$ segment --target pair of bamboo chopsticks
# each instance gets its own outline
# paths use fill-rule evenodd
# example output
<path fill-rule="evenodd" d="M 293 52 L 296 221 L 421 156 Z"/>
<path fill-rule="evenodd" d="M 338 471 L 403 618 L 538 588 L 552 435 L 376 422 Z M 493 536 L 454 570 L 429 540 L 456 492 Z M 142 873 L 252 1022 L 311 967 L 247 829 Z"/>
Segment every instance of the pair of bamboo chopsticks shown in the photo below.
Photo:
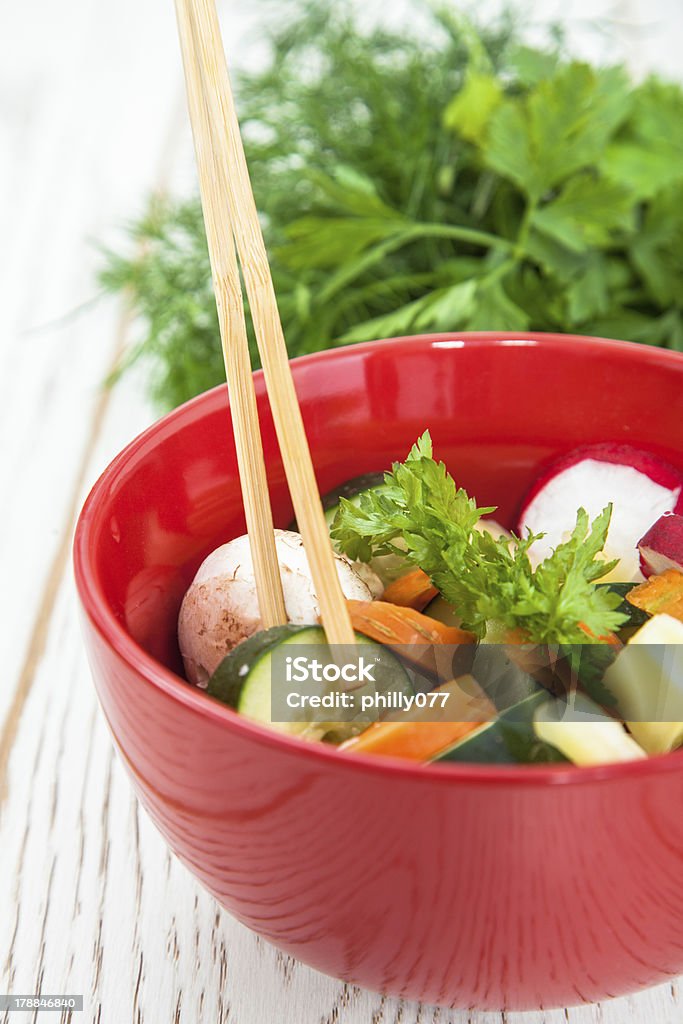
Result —
<path fill-rule="evenodd" d="M 268 395 L 289 488 L 320 605 L 322 623 L 329 642 L 338 645 L 356 642 L 338 576 L 289 363 L 265 246 L 251 186 L 220 33 L 215 0 L 176 0 L 176 9 L 200 187 L 218 313 L 240 477 L 262 621 L 265 628 L 287 621 L 274 539 L 273 526 L 251 368 L 235 245 L 241 264 L 263 368 Z"/>

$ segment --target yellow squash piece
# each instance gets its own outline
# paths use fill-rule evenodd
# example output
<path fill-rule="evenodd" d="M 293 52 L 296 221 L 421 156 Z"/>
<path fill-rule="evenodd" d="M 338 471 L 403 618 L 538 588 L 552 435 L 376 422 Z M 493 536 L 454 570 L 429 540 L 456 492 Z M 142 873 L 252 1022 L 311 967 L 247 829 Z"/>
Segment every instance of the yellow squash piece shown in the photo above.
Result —
<path fill-rule="evenodd" d="M 658 614 L 645 623 L 632 637 L 605 673 L 604 683 L 617 700 L 620 715 L 624 718 L 633 736 L 648 754 L 666 753 L 683 744 L 683 623 L 667 614 Z"/>
<path fill-rule="evenodd" d="M 563 702 L 550 700 L 541 706 L 534 716 L 534 730 L 539 739 L 553 746 L 576 765 L 590 766 L 637 760 L 646 757 L 645 752 L 626 731 L 621 723 L 608 718 L 605 712 L 587 698 L 578 695 L 572 713 L 572 719 L 561 720 L 567 709 Z"/>

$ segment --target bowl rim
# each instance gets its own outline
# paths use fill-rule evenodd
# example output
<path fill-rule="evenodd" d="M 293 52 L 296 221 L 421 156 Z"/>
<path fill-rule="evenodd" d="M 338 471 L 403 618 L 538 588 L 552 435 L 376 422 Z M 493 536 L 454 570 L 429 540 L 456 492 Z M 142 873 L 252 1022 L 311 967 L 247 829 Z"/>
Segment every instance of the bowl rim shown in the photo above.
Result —
<path fill-rule="evenodd" d="M 158 436 L 212 403 L 227 401 L 226 384 L 220 384 L 166 413 L 128 443 L 110 462 L 92 486 L 77 520 L 73 545 L 74 573 L 78 595 L 85 614 L 104 642 L 134 671 L 135 675 L 187 709 L 231 732 L 249 737 L 260 745 L 278 749 L 283 753 L 325 762 L 338 769 L 454 786 L 459 783 L 504 786 L 544 787 L 548 785 L 580 785 L 669 774 L 683 769 L 683 752 L 675 752 L 630 762 L 588 767 L 572 765 L 497 765 L 466 763 L 423 763 L 385 756 L 341 753 L 337 748 L 319 743 L 308 743 L 253 722 L 191 685 L 144 650 L 127 632 L 120 621 L 115 617 L 89 569 L 100 512 L 131 459 L 152 445 Z M 683 370 L 683 354 L 632 342 L 586 336 L 539 332 L 511 332 L 481 331 L 407 335 L 328 349 L 291 360 L 294 369 L 343 357 L 345 352 L 362 353 L 382 347 L 431 348 L 459 348 L 474 344 L 493 348 L 515 346 L 566 349 L 579 343 L 600 350 L 607 348 L 620 360 L 632 361 L 652 363 Z M 261 369 L 255 373 L 257 388 L 264 383 Z"/>

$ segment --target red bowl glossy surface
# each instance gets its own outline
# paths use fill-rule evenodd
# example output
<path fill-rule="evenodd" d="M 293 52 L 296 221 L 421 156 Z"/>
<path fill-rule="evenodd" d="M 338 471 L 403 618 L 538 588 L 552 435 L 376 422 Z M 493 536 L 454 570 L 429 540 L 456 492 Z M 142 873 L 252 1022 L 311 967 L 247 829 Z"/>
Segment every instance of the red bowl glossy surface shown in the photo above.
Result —
<path fill-rule="evenodd" d="M 224 389 L 220 387 L 179 408 L 135 440 L 99 478 L 82 512 L 75 543 L 76 574 L 92 671 L 109 726 L 141 800 L 177 855 L 227 909 L 271 942 L 323 971 L 376 990 L 445 1005 L 519 1008 L 566 1005 L 625 993 L 683 971 L 683 754 L 606 768 L 455 766 L 418 766 L 387 760 L 352 757 L 270 733 L 213 702 L 181 680 L 174 625 L 182 593 L 206 552 L 245 529 Z M 626 344 L 569 337 L 479 334 L 393 340 L 328 352 L 294 362 L 295 379 L 322 490 L 403 457 L 419 433 L 430 427 L 438 454 L 482 504 L 498 504 L 502 520 L 509 520 L 542 462 L 578 444 L 612 440 L 639 444 L 683 467 L 683 356 Z M 276 524 L 287 524 L 291 510 L 260 374 L 257 383 Z"/>

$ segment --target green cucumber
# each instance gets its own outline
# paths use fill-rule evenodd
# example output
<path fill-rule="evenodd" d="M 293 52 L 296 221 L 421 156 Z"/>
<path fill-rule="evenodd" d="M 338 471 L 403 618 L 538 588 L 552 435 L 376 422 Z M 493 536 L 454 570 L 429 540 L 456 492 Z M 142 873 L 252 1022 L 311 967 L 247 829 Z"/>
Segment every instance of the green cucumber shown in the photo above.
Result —
<path fill-rule="evenodd" d="M 548 694 L 548 690 L 529 672 L 527 667 L 515 660 L 521 652 L 507 645 L 482 643 L 477 647 L 469 670 L 500 713 L 514 707 L 538 691 Z"/>
<path fill-rule="evenodd" d="M 549 693 L 538 685 L 529 695 L 503 712 L 494 720 L 471 733 L 446 750 L 440 753 L 435 760 L 439 762 L 506 764 L 568 763 L 568 759 L 555 748 L 539 739 L 536 734 L 533 726 L 535 712 L 549 700 Z"/>
<path fill-rule="evenodd" d="M 209 680 L 207 691 L 209 695 L 244 714 L 244 704 L 255 706 L 256 714 L 251 716 L 264 721 L 260 709 L 265 697 L 267 704 L 267 719 L 270 720 L 270 659 L 273 649 L 280 644 L 289 642 L 304 643 L 319 643 L 318 637 L 322 630 L 317 626 L 298 626 L 287 624 L 260 631 L 243 641 L 224 658 Z M 262 694 L 263 678 L 267 674 L 267 686 Z"/>
<path fill-rule="evenodd" d="M 502 764 L 555 762 L 566 760 L 558 751 L 538 739 L 532 726 L 535 710 L 549 699 L 550 692 L 510 656 L 513 652 L 507 645 L 493 644 L 480 644 L 476 651 L 471 672 L 498 711 L 498 716 L 490 722 L 466 736 L 451 747 L 440 753 L 436 760 L 447 761 Z"/>
<path fill-rule="evenodd" d="M 616 700 L 604 683 L 605 674 L 614 661 L 621 648 L 610 644 L 597 642 L 599 643 L 561 646 L 562 659 L 558 663 L 558 674 L 563 680 L 567 693 L 577 686 L 590 698 L 611 712 L 615 711 Z"/>
<path fill-rule="evenodd" d="M 605 685 L 604 680 L 605 674 L 613 663 L 620 650 L 620 646 L 602 642 L 588 643 L 582 644 L 562 645 L 561 650 L 565 660 L 563 672 L 561 661 L 558 671 L 569 689 L 575 681 L 586 695 L 613 713 L 617 711 L 617 703 L 614 696 Z M 620 596 L 621 603 L 616 610 L 628 616 L 628 621 L 619 631 L 619 638 L 623 643 L 651 618 L 647 614 L 629 603 L 626 597 L 635 584 L 614 582 L 595 585 L 600 589 L 605 589 Z"/>
<path fill-rule="evenodd" d="M 321 499 L 328 529 L 331 529 L 339 508 L 340 500 L 343 498 L 358 505 L 363 494 L 373 490 L 379 489 L 384 486 L 384 473 L 377 472 L 362 475 L 354 478 L 325 494 Z M 413 567 L 406 559 L 397 554 L 391 554 L 376 557 L 370 560 L 369 565 L 385 586 L 408 571 Z M 288 528 L 293 531 L 298 532 L 298 525 L 295 519 Z"/>
<path fill-rule="evenodd" d="M 330 718 L 342 717 L 342 721 L 320 721 L 322 716 L 308 709 L 293 721 L 271 721 L 273 657 L 278 650 L 283 658 L 287 655 L 281 649 L 292 646 L 292 655 L 301 655 L 299 648 L 321 647 L 320 655 L 315 658 L 323 664 L 332 663 L 323 629 L 319 626 L 304 626 L 284 625 L 261 631 L 244 641 L 225 657 L 210 679 L 207 691 L 209 695 L 234 708 L 237 712 L 276 730 L 294 735 L 306 734 L 308 738 L 333 738 L 336 743 L 358 733 L 376 716 L 371 711 L 362 715 L 330 711 Z M 398 658 L 387 648 L 360 634 L 356 634 L 357 645 L 373 648 L 381 657 L 377 664 L 375 685 L 366 683 L 354 689 L 357 698 L 364 693 L 373 692 L 386 693 L 399 691 L 409 694 L 415 691 L 410 677 Z M 342 691 L 345 684 L 323 684 L 327 689 Z M 307 682 L 304 693 L 311 688 Z"/>
<path fill-rule="evenodd" d="M 366 492 L 378 488 L 384 484 L 384 472 L 375 472 L 358 476 L 344 483 L 323 495 L 321 499 L 326 521 L 330 529 L 338 510 L 341 497 L 355 503 L 359 503 L 361 495 Z M 291 531 L 299 532 L 298 525 L 296 519 L 288 526 Z"/>
<path fill-rule="evenodd" d="M 384 486 L 384 472 L 374 472 L 355 477 L 324 495 L 322 501 L 325 517 L 329 527 L 331 527 L 339 507 L 341 497 L 355 504 L 359 504 L 362 494 Z"/>

